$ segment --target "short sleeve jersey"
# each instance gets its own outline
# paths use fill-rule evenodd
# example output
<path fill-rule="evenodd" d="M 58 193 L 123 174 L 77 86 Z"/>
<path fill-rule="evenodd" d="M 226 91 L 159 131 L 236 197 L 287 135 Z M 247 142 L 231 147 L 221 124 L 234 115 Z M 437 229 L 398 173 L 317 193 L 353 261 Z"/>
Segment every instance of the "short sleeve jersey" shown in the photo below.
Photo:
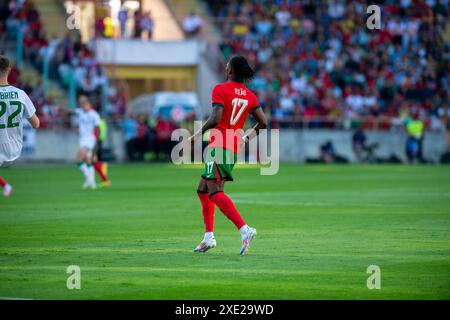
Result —
<path fill-rule="evenodd" d="M 249 114 L 259 107 L 259 103 L 255 94 L 251 91 L 242 83 L 229 81 L 215 86 L 212 93 L 212 103 L 213 107 L 218 107 L 223 108 L 223 112 L 221 120 L 211 132 L 211 139 L 208 147 L 220 147 L 225 148 L 237 154 L 239 150 L 240 140 L 242 136 L 242 129 Z"/>
<path fill-rule="evenodd" d="M 100 124 L 100 117 L 98 113 L 94 110 L 90 110 L 87 112 L 80 108 L 75 110 L 78 116 L 78 120 L 79 128 L 80 139 L 84 139 L 95 138 L 95 128 L 99 126 Z"/>
<path fill-rule="evenodd" d="M 28 119 L 32 117 L 36 113 L 36 109 L 28 95 L 22 90 L 10 85 L 6 85 L 4 86 L 0 86 L 0 145 L 2 146 L 0 150 L 6 154 L 0 155 L 3 160 L 13 160 L 20 156 L 23 139 L 23 118 Z"/>

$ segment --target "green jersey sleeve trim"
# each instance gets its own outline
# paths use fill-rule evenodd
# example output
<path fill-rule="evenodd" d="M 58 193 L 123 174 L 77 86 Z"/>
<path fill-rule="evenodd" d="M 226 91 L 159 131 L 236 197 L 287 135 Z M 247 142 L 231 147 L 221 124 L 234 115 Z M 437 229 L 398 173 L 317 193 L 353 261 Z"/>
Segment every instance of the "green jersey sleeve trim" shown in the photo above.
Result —
<path fill-rule="evenodd" d="M 220 107 L 224 108 L 224 105 L 220 103 L 212 103 L 212 106 L 215 107 Z"/>
<path fill-rule="evenodd" d="M 252 113 L 253 112 L 257 109 L 262 107 L 259 105 L 257 106 L 256 106 L 252 109 Z"/>

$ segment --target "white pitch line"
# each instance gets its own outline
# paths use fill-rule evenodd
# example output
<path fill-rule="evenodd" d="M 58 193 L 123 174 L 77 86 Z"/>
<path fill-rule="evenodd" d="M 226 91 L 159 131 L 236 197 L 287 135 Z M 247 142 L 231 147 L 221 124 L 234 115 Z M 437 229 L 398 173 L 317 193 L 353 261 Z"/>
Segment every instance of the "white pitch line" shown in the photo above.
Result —
<path fill-rule="evenodd" d="M 34 300 L 29 298 L 13 297 L 0 297 L 0 300 Z"/>

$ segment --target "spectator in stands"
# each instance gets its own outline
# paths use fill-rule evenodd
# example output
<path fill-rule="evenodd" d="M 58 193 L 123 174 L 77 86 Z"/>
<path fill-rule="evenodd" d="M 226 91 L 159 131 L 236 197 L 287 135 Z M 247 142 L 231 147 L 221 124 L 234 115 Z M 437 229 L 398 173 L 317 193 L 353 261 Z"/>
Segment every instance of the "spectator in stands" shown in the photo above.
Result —
<path fill-rule="evenodd" d="M 320 156 L 322 161 L 326 163 L 331 163 L 335 162 L 336 155 L 335 150 L 335 148 L 332 142 L 330 141 L 326 141 L 320 148 Z"/>
<path fill-rule="evenodd" d="M 203 23 L 202 19 L 194 12 L 191 12 L 183 21 L 183 29 L 186 36 L 187 38 L 192 37 L 198 35 L 202 29 Z"/>
<path fill-rule="evenodd" d="M 19 87 L 20 75 L 20 71 L 17 67 L 16 65 L 12 65 L 11 68 L 10 72 L 8 76 L 8 83 L 14 86 Z"/>
<path fill-rule="evenodd" d="M 65 105 L 64 101 L 63 100 L 58 103 L 56 108 L 56 112 L 53 119 L 51 121 L 51 127 L 55 129 L 66 129 L 70 128 L 71 123 L 70 122 L 70 112 L 69 114 L 68 109 Z"/>
<path fill-rule="evenodd" d="M 104 19 L 100 17 L 99 16 L 96 20 L 95 25 L 95 36 L 98 37 L 104 37 L 105 33 L 105 28 Z"/>
<path fill-rule="evenodd" d="M 112 116 L 117 119 L 119 119 L 125 114 L 127 105 L 128 96 L 128 92 L 126 82 L 123 80 L 116 80 L 110 88 L 109 93 L 109 98 L 113 105 Z"/>
<path fill-rule="evenodd" d="M 103 36 L 106 38 L 110 38 L 114 37 L 114 27 L 113 20 L 110 16 L 106 16 L 103 20 L 104 28 Z"/>
<path fill-rule="evenodd" d="M 176 128 L 173 121 L 164 118 L 160 116 L 157 120 L 155 127 L 156 134 L 155 145 L 155 151 L 157 159 L 160 159 L 160 154 L 163 153 L 163 160 L 167 161 L 170 160 L 170 154 L 172 147 L 171 134 Z"/>
<path fill-rule="evenodd" d="M 147 151 L 149 151 L 149 137 L 148 139 L 149 128 L 145 117 L 143 116 L 142 116 L 138 118 L 137 128 L 137 132 L 135 141 L 135 145 L 134 145 L 136 153 L 136 160 L 142 161 L 144 160 L 144 156 Z"/>
<path fill-rule="evenodd" d="M 149 11 L 145 13 L 140 20 L 140 28 L 141 30 L 146 32 L 147 36 L 147 39 L 150 40 L 152 39 L 154 27 L 154 22 L 152 18 L 151 13 L 150 11 Z"/>
<path fill-rule="evenodd" d="M 357 128 L 359 129 L 356 129 L 352 137 L 352 146 L 358 162 L 363 162 L 364 160 L 364 154 L 366 147 L 366 136 L 364 132 L 361 128 Z"/>
<path fill-rule="evenodd" d="M 120 27 L 120 36 L 123 38 L 127 37 L 126 27 L 128 18 L 128 12 L 126 8 L 124 7 L 123 7 L 119 10 L 118 14 L 118 18 Z"/>
<path fill-rule="evenodd" d="M 137 134 L 138 122 L 133 117 L 129 116 L 124 119 L 123 126 L 124 136 L 126 148 L 126 151 L 128 160 L 133 161 L 138 159 L 139 158 L 136 154 L 136 142 Z"/>
<path fill-rule="evenodd" d="M 133 34 L 134 38 L 140 39 L 142 34 L 141 20 L 143 19 L 142 13 L 138 10 L 136 10 L 134 14 L 134 32 Z"/>

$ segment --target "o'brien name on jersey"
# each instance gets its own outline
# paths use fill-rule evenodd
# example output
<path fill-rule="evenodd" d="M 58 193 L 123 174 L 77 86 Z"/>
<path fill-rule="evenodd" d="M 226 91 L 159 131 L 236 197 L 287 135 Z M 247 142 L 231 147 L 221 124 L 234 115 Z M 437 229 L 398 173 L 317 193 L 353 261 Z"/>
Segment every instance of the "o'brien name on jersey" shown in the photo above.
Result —
<path fill-rule="evenodd" d="M 18 92 L 14 91 L 10 91 L 12 92 L 0 92 L 0 98 L 1 100 L 10 99 L 18 99 L 19 97 Z"/>

